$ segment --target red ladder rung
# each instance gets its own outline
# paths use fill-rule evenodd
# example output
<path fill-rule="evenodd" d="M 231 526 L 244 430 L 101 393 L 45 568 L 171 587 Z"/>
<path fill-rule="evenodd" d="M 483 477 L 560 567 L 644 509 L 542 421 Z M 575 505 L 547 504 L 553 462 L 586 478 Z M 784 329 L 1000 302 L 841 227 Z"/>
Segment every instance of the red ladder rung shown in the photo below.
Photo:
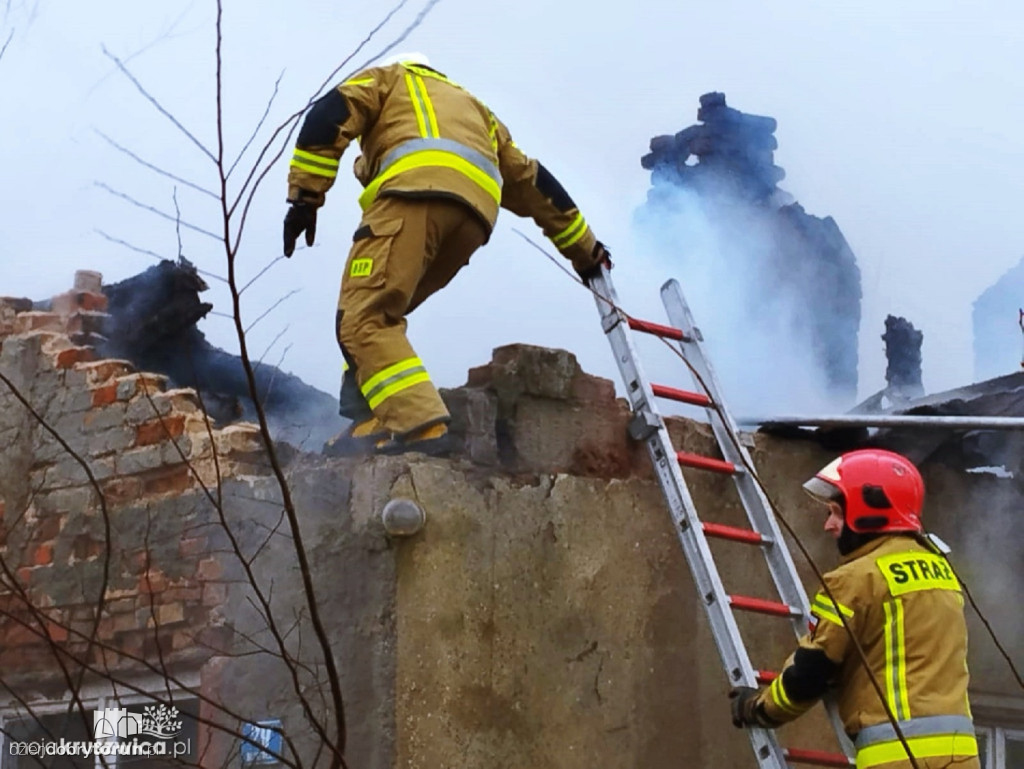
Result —
<path fill-rule="evenodd" d="M 688 341 L 688 337 L 679 329 L 672 327 L 647 321 L 636 319 L 631 317 L 627 317 L 627 323 L 631 329 L 661 337 L 682 341 Z"/>
<path fill-rule="evenodd" d="M 652 390 L 654 395 L 660 397 L 698 406 L 709 407 L 712 405 L 712 401 L 707 395 L 656 384 L 652 384 Z"/>
<path fill-rule="evenodd" d="M 728 598 L 730 605 L 737 609 L 784 617 L 801 617 L 801 612 L 783 603 L 745 596 L 731 595 Z"/>
<path fill-rule="evenodd" d="M 769 684 L 779 676 L 779 672 L 764 670 L 755 670 L 756 681 L 760 684 L 763 685 Z"/>
<path fill-rule="evenodd" d="M 830 767 L 850 767 L 856 764 L 846 756 L 841 754 L 829 753 L 824 751 L 797 749 L 785 749 L 784 754 L 788 762 L 793 763 Z"/>
<path fill-rule="evenodd" d="M 702 527 L 705 534 L 714 537 L 752 544 L 761 544 L 765 542 L 765 538 L 758 532 L 752 530 L 714 523 L 702 522 Z"/>
<path fill-rule="evenodd" d="M 733 463 L 722 460 L 684 452 L 677 452 L 676 456 L 678 461 L 681 465 L 726 474 L 736 474 L 736 467 Z"/>

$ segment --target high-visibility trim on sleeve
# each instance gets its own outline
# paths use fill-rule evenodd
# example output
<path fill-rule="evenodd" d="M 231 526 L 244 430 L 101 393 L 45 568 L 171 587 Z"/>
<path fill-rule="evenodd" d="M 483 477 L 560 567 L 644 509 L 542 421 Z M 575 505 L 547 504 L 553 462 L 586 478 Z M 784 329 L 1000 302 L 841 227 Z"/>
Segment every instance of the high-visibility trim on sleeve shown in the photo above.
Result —
<path fill-rule="evenodd" d="M 769 690 L 770 695 L 775 705 L 788 714 L 795 716 L 801 715 L 805 709 L 801 708 L 793 703 L 789 698 L 785 690 L 781 674 L 772 681 Z"/>
<path fill-rule="evenodd" d="M 337 175 L 339 166 L 339 160 L 319 155 L 300 149 L 295 149 L 290 165 L 294 167 L 312 174 L 334 179 Z"/>
<path fill-rule="evenodd" d="M 577 213 L 571 224 L 566 228 L 550 238 L 554 244 L 559 250 L 563 250 L 571 246 L 584 236 L 588 227 L 582 213 Z"/>
<path fill-rule="evenodd" d="M 843 622 L 839 614 L 848 619 L 852 619 L 855 615 L 854 611 L 837 601 L 835 601 L 823 592 L 819 592 L 815 597 L 811 605 L 811 613 L 819 618 L 828 620 L 839 626 L 843 626 Z"/>
<path fill-rule="evenodd" d="M 354 78 L 343 82 L 341 86 L 360 86 L 369 85 L 374 83 L 374 79 L 371 77 L 366 78 Z"/>

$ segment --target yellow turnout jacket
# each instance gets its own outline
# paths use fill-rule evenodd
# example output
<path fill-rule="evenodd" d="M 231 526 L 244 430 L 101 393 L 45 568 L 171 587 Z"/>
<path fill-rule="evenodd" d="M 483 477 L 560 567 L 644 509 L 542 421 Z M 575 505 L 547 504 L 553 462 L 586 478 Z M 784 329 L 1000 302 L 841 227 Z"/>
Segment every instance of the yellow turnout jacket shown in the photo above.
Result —
<path fill-rule="evenodd" d="M 886 765 L 907 758 L 889 721 L 885 706 L 894 714 L 920 766 L 933 765 L 924 761 L 978 755 L 968 699 L 967 635 L 961 587 L 945 558 L 909 536 L 885 536 L 871 541 L 844 557 L 842 564 L 823 578 L 835 601 L 823 590 L 814 597 L 811 610 L 818 623 L 811 633 L 800 640 L 798 650 L 788 659 L 781 675 L 759 693 L 759 706 L 769 718 L 779 723 L 792 720 L 810 708 L 830 684 L 835 687 L 839 713 L 858 750 L 857 769 Z M 871 673 L 882 688 L 885 705 L 874 688 L 854 646 L 851 633 L 863 649 Z"/>
<path fill-rule="evenodd" d="M 337 176 L 340 157 L 351 142 L 357 139 L 362 151 L 353 168 L 364 189 L 359 202 L 365 211 L 379 195 L 456 198 L 471 207 L 491 231 L 501 206 L 519 215 L 532 217 L 563 255 L 582 267 L 591 266 L 596 239 L 580 211 L 561 185 L 543 165 L 525 155 L 513 142 L 507 128 L 481 101 L 437 71 L 421 65 L 401 63 L 364 70 L 336 87 L 312 106 L 300 131 L 288 175 L 289 199 L 320 205 Z"/>

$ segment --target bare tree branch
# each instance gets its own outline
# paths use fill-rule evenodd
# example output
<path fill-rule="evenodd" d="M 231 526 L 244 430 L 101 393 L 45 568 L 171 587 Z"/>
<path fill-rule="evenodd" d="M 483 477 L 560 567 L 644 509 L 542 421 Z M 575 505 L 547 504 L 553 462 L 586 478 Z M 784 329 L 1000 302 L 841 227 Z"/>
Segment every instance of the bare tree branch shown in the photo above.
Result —
<path fill-rule="evenodd" d="M 126 155 L 144 167 L 212 198 L 217 200 L 217 194 L 193 182 L 187 180 L 153 164 L 143 159 L 128 149 L 118 143 L 106 134 L 99 130 L 94 128 L 94 132 L 97 134 L 118 151 Z"/>
<path fill-rule="evenodd" d="M 278 125 L 264 145 L 250 169 L 250 173 L 238 191 L 228 210 L 228 215 L 232 217 L 240 202 L 251 199 L 260 182 L 283 154 L 300 117 L 319 96 L 321 92 L 352 59 L 364 48 L 398 11 L 406 5 L 408 0 L 401 1 L 376 25 L 348 56 L 328 75 L 303 107 L 288 117 L 285 121 Z M 288 130 L 282 141 L 281 146 L 261 172 L 251 192 L 246 196 L 246 190 L 259 170 L 260 165 L 266 155 L 271 149 L 278 137 L 286 128 Z M 238 236 L 232 246 L 234 250 L 238 248 L 245 219 L 244 213 L 238 229 Z"/>
<path fill-rule="evenodd" d="M 243 286 L 239 290 L 239 295 L 243 294 L 249 286 L 250 286 L 279 261 L 287 257 L 279 256 L 273 259 Z"/>
<path fill-rule="evenodd" d="M 298 514 L 269 430 L 266 414 L 259 398 L 253 367 L 248 355 L 246 336 L 241 317 L 240 296 L 237 289 L 235 266 L 236 252 L 231 243 L 231 221 L 227 200 L 227 179 L 224 164 L 224 121 L 222 95 L 223 82 L 222 73 L 222 28 L 223 0 L 217 0 L 216 45 L 217 166 L 220 179 L 221 202 L 224 227 L 224 245 L 228 268 L 229 287 L 242 364 L 258 420 L 261 434 L 273 472 L 277 480 L 293 540 L 306 602 L 310 613 L 310 619 L 324 660 L 335 721 L 336 742 L 328 739 L 305 697 L 301 697 L 302 704 L 313 727 L 330 747 L 332 754 L 331 769 L 345 767 L 346 727 L 340 676 L 327 632 L 321 617 L 308 558 L 298 520 Z M 296 690 L 300 688 L 296 679 Z"/>
<path fill-rule="evenodd" d="M 150 94 L 126 67 L 122 61 L 103 46 L 102 50 L 105 55 L 115 63 L 120 71 L 135 85 L 137 89 L 147 100 L 212 161 L 217 161 L 212 152 L 208 149 L 186 128 Z"/>
<path fill-rule="evenodd" d="M 14 28 L 12 27 L 8 34 L 8 35 L 2 46 L 0 49 L 0 60 L 2 60 L 5 53 L 14 35 Z"/>
<path fill-rule="evenodd" d="M 140 202 L 129 195 L 116 190 L 104 183 L 96 181 L 94 185 L 117 197 L 121 198 L 129 202 L 138 207 L 148 211 L 177 224 L 180 221 L 178 217 L 172 216 L 152 206 Z M 220 240 L 220 236 L 214 233 L 187 222 L 180 222 L 182 226 L 205 235 L 216 240 Z"/>
<path fill-rule="evenodd" d="M 294 289 L 281 297 L 276 301 L 245 328 L 243 332 L 247 333 L 261 320 L 273 311 L 277 307 L 292 296 L 300 292 L 302 289 Z"/>
<path fill-rule="evenodd" d="M 142 254 L 147 255 L 162 261 L 174 261 L 169 258 L 149 250 L 138 247 L 121 239 L 115 238 L 104 231 L 97 229 L 93 229 L 97 234 L 107 240 Z M 227 279 L 221 276 L 211 272 L 197 268 L 198 273 L 222 282 L 227 283 Z M 219 313 L 211 311 L 212 315 L 225 315 L 225 317 L 232 317 L 223 313 Z"/>
<path fill-rule="evenodd" d="M 271 108 L 278 93 L 279 86 L 284 74 L 283 70 L 275 82 L 273 92 L 267 103 L 263 114 L 248 139 L 227 171 L 226 176 L 230 177 L 235 168 L 258 135 L 269 114 Z"/>

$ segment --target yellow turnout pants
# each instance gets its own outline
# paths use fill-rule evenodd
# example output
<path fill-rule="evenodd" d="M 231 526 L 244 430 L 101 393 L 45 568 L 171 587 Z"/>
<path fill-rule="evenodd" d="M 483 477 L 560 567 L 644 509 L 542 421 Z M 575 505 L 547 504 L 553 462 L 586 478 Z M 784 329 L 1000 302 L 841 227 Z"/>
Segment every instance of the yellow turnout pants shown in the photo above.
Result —
<path fill-rule="evenodd" d="M 406 337 L 406 315 L 436 291 L 446 286 L 490 235 L 486 226 L 467 205 L 448 198 L 415 198 L 384 195 L 378 198 L 366 211 L 356 232 L 341 283 L 336 327 L 338 340 L 348 365 L 342 385 L 341 413 L 359 422 L 374 414 L 388 431 L 401 436 L 422 427 L 449 420 L 449 414 L 425 368 Z"/>

